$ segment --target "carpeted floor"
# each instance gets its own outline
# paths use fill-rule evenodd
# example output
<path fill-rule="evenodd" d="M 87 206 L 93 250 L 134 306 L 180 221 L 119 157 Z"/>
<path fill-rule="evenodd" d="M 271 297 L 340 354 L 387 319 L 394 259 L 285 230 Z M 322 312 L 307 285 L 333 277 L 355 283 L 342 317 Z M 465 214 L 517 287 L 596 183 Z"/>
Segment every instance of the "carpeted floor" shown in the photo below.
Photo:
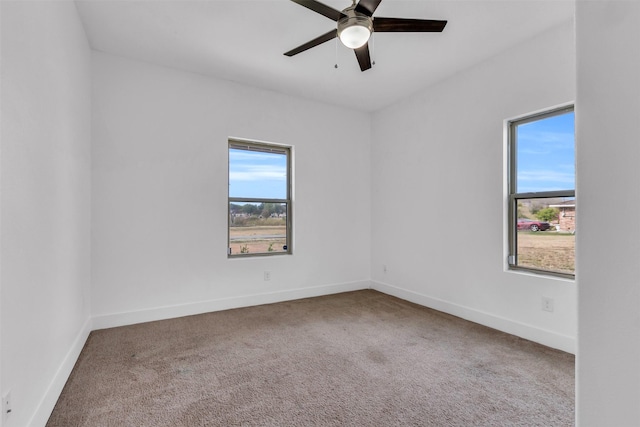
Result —
<path fill-rule="evenodd" d="M 206 314 L 92 332 L 48 422 L 48 427 L 265 426 L 569 426 L 574 424 L 574 356 L 370 290 Z"/>

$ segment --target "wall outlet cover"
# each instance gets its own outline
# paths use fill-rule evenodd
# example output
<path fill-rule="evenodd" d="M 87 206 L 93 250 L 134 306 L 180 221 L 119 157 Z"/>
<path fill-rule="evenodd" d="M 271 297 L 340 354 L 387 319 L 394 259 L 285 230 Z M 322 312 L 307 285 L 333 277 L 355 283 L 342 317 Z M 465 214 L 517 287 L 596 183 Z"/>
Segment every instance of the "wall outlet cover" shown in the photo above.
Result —
<path fill-rule="evenodd" d="M 541 307 L 543 311 L 552 312 L 554 311 L 554 301 L 552 298 L 546 297 L 542 297 L 542 307 Z"/>

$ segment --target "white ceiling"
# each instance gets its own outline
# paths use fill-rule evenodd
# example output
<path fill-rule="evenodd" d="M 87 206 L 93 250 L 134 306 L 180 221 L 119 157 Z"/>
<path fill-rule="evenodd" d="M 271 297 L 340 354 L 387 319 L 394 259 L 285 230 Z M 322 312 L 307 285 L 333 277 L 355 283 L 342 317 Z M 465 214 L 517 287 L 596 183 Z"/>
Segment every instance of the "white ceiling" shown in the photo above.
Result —
<path fill-rule="evenodd" d="M 381 33 L 374 36 L 372 50 L 373 68 L 361 73 L 353 52 L 333 40 L 293 57 L 285 57 L 283 53 L 335 28 L 335 22 L 288 0 L 135 0 L 75 0 L 92 48 L 96 50 L 229 80 L 253 86 L 366 111 L 375 111 L 523 41 L 573 18 L 574 4 L 573 0 L 383 0 L 373 16 L 449 20 L 443 33 Z M 350 0 L 324 0 L 325 4 L 340 10 L 350 5 Z"/>

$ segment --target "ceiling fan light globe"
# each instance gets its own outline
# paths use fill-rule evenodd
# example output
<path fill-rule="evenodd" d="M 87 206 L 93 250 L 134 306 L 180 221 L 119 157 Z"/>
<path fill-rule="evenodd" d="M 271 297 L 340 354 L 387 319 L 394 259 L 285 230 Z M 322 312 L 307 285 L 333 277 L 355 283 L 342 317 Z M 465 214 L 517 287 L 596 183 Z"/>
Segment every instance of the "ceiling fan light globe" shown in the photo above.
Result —
<path fill-rule="evenodd" d="M 342 29 L 339 35 L 341 42 L 347 47 L 353 49 L 359 48 L 366 44 L 370 37 L 371 33 L 367 27 L 359 25 L 353 25 Z"/>

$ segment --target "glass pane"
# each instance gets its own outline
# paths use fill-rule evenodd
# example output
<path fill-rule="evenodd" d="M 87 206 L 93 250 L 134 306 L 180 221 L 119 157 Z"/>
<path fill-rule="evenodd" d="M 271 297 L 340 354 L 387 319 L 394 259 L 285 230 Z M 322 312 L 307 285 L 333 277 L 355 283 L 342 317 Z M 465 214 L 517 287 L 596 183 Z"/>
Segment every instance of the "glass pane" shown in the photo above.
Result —
<path fill-rule="evenodd" d="M 575 274 L 575 218 L 576 206 L 574 198 L 538 198 L 534 199 L 519 199 L 517 209 L 517 266 L 568 274 Z"/>
<path fill-rule="evenodd" d="M 287 203 L 257 203 L 248 201 L 229 203 L 229 246 L 231 250 L 231 255 L 244 254 L 277 253 L 287 252 Z"/>
<path fill-rule="evenodd" d="M 287 199 L 287 155 L 283 153 L 273 153 L 257 151 L 251 151 L 243 149 L 229 148 L 229 197 L 265 198 L 270 199 Z"/>
<path fill-rule="evenodd" d="M 516 192 L 521 193 L 566 190 L 575 189 L 575 162 L 574 113 L 571 112 L 517 125 L 516 129 L 517 153 L 517 188 Z"/>

